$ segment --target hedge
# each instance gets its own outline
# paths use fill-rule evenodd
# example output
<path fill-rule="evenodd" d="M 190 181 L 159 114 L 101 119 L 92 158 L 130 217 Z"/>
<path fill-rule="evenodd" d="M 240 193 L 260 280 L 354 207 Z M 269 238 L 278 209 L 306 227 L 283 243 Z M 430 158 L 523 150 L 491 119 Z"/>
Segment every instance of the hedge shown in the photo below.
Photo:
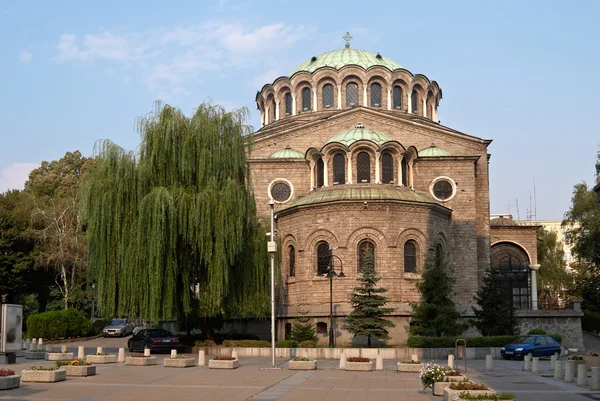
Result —
<path fill-rule="evenodd" d="M 407 346 L 413 348 L 455 348 L 456 340 L 460 337 L 431 337 L 411 336 L 407 342 Z M 520 336 L 490 336 L 488 337 L 475 337 L 465 338 L 467 347 L 500 347 L 513 342 Z"/>
<path fill-rule="evenodd" d="M 51 340 L 55 339 L 81 337 L 89 335 L 92 331 L 92 323 L 83 313 L 75 309 L 71 308 L 65 310 L 53 311 L 30 315 L 27 320 L 27 335 L 31 338 L 41 338 Z"/>
<path fill-rule="evenodd" d="M 582 330 L 595 333 L 600 333 L 600 313 L 585 310 L 584 315 L 581 320 L 582 324 Z"/>

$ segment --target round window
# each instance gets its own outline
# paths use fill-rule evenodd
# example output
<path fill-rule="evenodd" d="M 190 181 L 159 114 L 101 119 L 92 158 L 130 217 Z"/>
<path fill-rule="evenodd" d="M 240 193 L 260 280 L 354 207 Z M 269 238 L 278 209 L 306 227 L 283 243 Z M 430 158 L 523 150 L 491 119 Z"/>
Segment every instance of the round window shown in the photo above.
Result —
<path fill-rule="evenodd" d="M 431 187 L 431 192 L 434 197 L 439 200 L 444 201 L 450 200 L 455 194 L 455 185 L 451 179 L 444 177 L 440 177 L 434 181 Z"/>
<path fill-rule="evenodd" d="M 293 194 L 293 190 L 291 184 L 289 181 L 280 179 L 272 182 L 269 188 L 269 196 L 276 202 L 280 203 L 284 203 L 290 200 Z"/>

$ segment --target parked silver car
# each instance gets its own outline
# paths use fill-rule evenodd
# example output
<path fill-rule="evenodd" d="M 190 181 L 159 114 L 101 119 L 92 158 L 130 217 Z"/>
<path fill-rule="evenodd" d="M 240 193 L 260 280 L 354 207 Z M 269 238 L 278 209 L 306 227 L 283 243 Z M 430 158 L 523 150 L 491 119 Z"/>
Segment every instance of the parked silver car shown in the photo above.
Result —
<path fill-rule="evenodd" d="M 132 333 L 134 327 L 133 323 L 125 319 L 113 319 L 108 325 L 103 328 L 103 333 L 104 337 L 115 336 L 121 337 L 126 336 Z"/>

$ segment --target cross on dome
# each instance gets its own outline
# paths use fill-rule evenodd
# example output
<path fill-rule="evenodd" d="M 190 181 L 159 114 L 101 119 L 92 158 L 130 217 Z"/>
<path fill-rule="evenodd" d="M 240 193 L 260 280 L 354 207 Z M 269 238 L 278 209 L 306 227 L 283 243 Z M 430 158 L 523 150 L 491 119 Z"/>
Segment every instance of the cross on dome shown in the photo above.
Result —
<path fill-rule="evenodd" d="M 350 40 L 354 39 L 353 38 L 349 33 L 350 32 L 346 32 L 346 33 L 342 38 L 346 41 L 345 46 L 347 48 L 351 47 L 350 46 Z"/>

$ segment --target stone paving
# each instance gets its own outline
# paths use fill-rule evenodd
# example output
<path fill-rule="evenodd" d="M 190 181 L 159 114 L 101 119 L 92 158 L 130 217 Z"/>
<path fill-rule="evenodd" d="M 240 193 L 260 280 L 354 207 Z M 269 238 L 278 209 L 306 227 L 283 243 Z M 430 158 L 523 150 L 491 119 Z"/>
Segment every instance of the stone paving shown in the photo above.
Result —
<path fill-rule="evenodd" d="M 178 400 L 242 400 L 265 401 L 278 400 L 295 401 L 342 400 L 346 401 L 359 400 L 371 401 L 382 400 L 425 401 L 442 399 L 431 394 L 431 390 L 421 390 L 417 373 L 399 373 L 395 371 L 396 361 L 384 361 L 384 371 L 374 372 L 348 372 L 337 369 L 339 361 L 334 360 L 319 360 L 319 371 L 291 371 L 286 369 L 287 359 L 281 358 L 277 360 L 279 369 L 267 368 L 271 360 L 265 358 L 242 358 L 240 368 L 233 370 L 211 370 L 206 367 L 178 368 L 166 368 L 162 366 L 162 359 L 169 356 L 158 355 L 159 366 L 134 367 L 121 364 L 97 365 L 97 376 L 81 378 L 69 378 L 64 382 L 50 384 L 34 383 L 23 383 L 19 389 L 0 392 L 0 400 L 29 401 L 64 401 L 68 400 L 91 401 L 118 401 L 141 400 L 147 401 Z M 494 371 L 485 373 L 485 361 L 469 360 L 466 375 L 476 381 L 483 382 L 500 392 L 511 392 L 517 394 L 517 400 L 538 401 L 555 401 L 564 400 L 581 401 L 600 400 L 600 392 L 591 392 L 585 388 L 551 379 L 550 361 L 540 361 L 542 375 L 535 375 L 522 371 L 522 361 L 494 360 Z M 53 365 L 46 361 L 32 361 L 19 358 L 16 365 L 0 365 L 0 369 L 9 367 L 17 372 L 36 364 Z M 460 369 L 464 361 L 457 361 Z M 90 347 L 90 352 L 96 351 Z"/>

